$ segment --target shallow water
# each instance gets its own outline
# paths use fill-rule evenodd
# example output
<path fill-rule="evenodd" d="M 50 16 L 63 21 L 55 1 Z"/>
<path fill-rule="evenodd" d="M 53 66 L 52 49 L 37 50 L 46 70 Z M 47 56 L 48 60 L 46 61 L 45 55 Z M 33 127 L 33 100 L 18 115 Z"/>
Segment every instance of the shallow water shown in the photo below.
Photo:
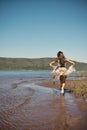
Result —
<path fill-rule="evenodd" d="M 4 74 L 3 76 L 0 76 L 0 130 L 64 130 L 85 130 L 87 127 L 85 120 L 87 117 L 87 112 L 86 108 L 82 109 L 79 108 L 79 106 L 76 101 L 74 96 L 71 94 L 70 94 L 68 90 L 65 91 L 65 95 L 63 96 L 61 95 L 60 90 L 44 87 L 37 85 L 37 83 L 47 79 L 44 78 L 49 78 L 48 73 L 47 75 L 45 71 L 41 78 L 41 71 L 39 75 L 36 71 L 36 74 L 33 76 L 35 77 L 29 76 L 32 75 L 30 71 L 28 74 L 22 72 L 21 74 L 19 73 L 16 74 L 12 73 L 8 75 Z"/>

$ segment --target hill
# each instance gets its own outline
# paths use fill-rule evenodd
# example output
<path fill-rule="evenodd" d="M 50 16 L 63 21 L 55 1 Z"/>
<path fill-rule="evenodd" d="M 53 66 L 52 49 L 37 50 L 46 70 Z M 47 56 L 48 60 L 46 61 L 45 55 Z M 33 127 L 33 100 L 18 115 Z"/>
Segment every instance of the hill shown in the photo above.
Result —
<path fill-rule="evenodd" d="M 1 56 L 0 61 L 0 70 L 46 70 L 50 69 L 49 64 L 54 58 L 34 58 L 30 59 L 29 57 L 29 59 L 25 58 L 2 58 Z M 76 62 L 75 60 L 76 65 L 76 69 L 79 70 L 87 70 L 87 63 Z"/>

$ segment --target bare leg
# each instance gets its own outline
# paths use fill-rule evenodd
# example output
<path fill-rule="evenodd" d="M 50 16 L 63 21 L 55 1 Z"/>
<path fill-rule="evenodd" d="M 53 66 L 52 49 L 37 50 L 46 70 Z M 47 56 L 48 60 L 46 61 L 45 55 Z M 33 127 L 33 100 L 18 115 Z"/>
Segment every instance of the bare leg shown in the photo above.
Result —
<path fill-rule="evenodd" d="M 64 91 L 65 83 L 62 83 L 61 92 L 63 95 L 64 93 Z"/>
<path fill-rule="evenodd" d="M 61 87 L 60 85 L 61 89 L 61 93 L 64 94 L 64 90 L 66 78 L 66 76 L 62 75 L 60 77 L 60 83 Z"/>
<path fill-rule="evenodd" d="M 60 91 L 62 87 L 62 76 L 60 76 Z"/>

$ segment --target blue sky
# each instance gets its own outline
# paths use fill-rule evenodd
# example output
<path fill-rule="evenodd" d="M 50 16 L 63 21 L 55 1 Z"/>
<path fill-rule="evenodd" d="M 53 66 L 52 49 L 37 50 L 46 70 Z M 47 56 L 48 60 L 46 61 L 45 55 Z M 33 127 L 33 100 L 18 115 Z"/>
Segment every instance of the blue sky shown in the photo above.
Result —
<path fill-rule="evenodd" d="M 87 64 L 87 4 L 86 0 L 0 0 L 0 57 L 25 58 L 31 58 L 52 57 L 56 57 L 57 52 L 61 50 L 62 51 L 64 52 L 65 56 L 69 59 L 75 60 L 81 62 L 86 62 Z"/>

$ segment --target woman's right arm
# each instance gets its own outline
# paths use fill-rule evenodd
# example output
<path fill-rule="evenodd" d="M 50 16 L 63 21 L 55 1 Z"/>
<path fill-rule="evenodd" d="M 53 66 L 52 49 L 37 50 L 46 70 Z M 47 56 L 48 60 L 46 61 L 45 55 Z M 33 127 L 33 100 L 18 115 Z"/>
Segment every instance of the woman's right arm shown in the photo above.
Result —
<path fill-rule="evenodd" d="M 54 64 L 57 62 L 53 61 L 49 63 L 50 67 L 53 67 L 53 63 Z"/>

